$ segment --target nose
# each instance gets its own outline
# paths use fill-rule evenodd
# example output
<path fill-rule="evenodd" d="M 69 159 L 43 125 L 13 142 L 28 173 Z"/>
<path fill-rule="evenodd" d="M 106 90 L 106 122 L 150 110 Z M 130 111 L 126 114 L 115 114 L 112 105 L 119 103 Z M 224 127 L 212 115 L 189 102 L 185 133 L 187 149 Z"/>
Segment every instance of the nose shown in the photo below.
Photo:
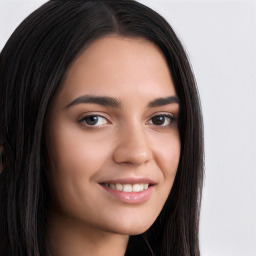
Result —
<path fill-rule="evenodd" d="M 152 159 L 153 156 L 149 143 L 146 138 L 145 132 L 143 131 L 143 127 L 136 126 L 134 127 L 129 127 L 131 128 L 126 127 L 123 131 L 119 133 L 117 146 L 116 147 L 113 156 L 114 161 L 119 164 L 125 164 L 136 165 L 136 166 L 144 164 L 148 162 Z"/>

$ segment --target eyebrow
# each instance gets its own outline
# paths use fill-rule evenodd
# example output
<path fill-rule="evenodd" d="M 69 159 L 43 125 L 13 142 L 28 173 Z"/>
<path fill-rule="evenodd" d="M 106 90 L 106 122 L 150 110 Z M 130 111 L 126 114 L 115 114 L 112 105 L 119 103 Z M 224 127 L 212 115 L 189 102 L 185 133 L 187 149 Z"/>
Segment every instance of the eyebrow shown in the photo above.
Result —
<path fill-rule="evenodd" d="M 83 104 L 88 103 L 97 104 L 102 106 L 106 106 L 114 108 L 121 108 L 121 102 L 119 99 L 112 97 L 102 96 L 98 96 L 84 95 L 82 96 L 77 98 L 67 105 L 65 108 L 68 108 L 75 105 L 79 104 Z M 170 96 L 168 97 L 158 98 L 148 103 L 147 107 L 153 108 L 151 107 L 157 107 L 166 105 L 170 104 L 175 103 L 179 104 L 180 102 L 177 96 Z"/>
<path fill-rule="evenodd" d="M 175 96 L 171 96 L 163 98 L 158 98 L 150 102 L 149 101 L 148 107 L 157 107 L 166 105 L 174 103 L 180 104 L 179 98 Z"/>
<path fill-rule="evenodd" d="M 89 103 L 96 104 L 104 106 L 107 106 L 115 108 L 119 108 L 121 107 L 121 103 L 118 99 L 113 97 L 99 96 L 84 95 L 74 100 L 69 104 L 65 107 L 68 108 L 75 105 L 83 103 Z"/>

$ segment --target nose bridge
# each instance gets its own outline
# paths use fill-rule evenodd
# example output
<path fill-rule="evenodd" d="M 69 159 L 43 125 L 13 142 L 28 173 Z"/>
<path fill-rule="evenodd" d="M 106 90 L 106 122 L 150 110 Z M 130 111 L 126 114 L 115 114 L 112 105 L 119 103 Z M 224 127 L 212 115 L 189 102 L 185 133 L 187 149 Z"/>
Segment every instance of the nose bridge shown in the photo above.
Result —
<path fill-rule="evenodd" d="M 119 130 L 118 141 L 114 154 L 114 161 L 120 164 L 129 164 L 138 165 L 143 164 L 149 161 L 152 157 L 152 153 L 147 138 L 145 131 L 145 127 L 137 122 L 133 122 L 128 124 L 124 124 Z"/>

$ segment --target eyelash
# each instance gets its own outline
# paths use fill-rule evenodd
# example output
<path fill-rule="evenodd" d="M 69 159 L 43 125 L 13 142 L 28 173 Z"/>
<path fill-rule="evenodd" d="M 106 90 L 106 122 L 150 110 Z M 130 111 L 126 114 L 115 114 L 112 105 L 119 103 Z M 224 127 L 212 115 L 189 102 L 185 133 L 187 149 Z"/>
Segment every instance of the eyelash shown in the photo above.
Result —
<path fill-rule="evenodd" d="M 159 115 L 155 115 L 149 119 L 150 120 L 146 122 L 148 123 L 148 122 L 154 118 L 164 117 L 165 119 L 165 123 L 167 118 L 168 120 L 169 118 L 169 123 L 166 125 L 157 125 L 152 123 L 152 124 L 149 125 L 154 125 L 158 127 L 159 128 L 167 128 L 173 125 L 176 121 L 175 117 L 173 115 L 167 114 L 157 114 Z"/>
<path fill-rule="evenodd" d="M 89 128 L 93 128 L 100 127 L 103 125 L 94 125 L 86 124 L 86 119 L 94 117 L 97 117 L 99 120 L 99 118 L 107 120 L 108 119 L 100 115 L 95 114 L 91 114 L 86 116 L 85 116 L 81 119 L 79 120 L 79 124 L 80 123 L 84 126 L 88 127 Z M 107 124 L 107 121 L 106 122 Z"/>
<path fill-rule="evenodd" d="M 106 124 L 108 123 L 108 119 L 103 116 L 96 114 L 89 114 L 91 115 L 87 115 L 81 118 L 78 122 L 85 127 L 90 129 L 100 128 Z M 153 118 L 164 117 L 165 119 L 164 123 L 168 119 L 169 119 L 169 123 L 166 125 L 158 125 L 151 123 L 150 125 L 156 126 L 158 128 L 163 129 L 168 128 L 172 126 L 173 126 L 176 121 L 176 119 L 173 115 L 169 114 L 158 114 L 153 116 L 145 123 L 149 123 Z M 106 123 L 98 125 L 95 125 L 86 123 L 86 119 L 89 118 L 93 118 L 96 117 L 101 119 L 105 119 L 106 121 Z"/>

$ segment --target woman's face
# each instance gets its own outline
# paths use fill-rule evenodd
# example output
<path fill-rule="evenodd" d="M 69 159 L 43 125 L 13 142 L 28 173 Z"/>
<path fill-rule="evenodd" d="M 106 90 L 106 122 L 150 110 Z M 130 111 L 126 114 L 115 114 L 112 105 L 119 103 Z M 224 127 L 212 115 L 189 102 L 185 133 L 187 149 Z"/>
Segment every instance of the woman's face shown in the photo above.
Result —
<path fill-rule="evenodd" d="M 47 174 L 51 197 L 51 204 L 50 211 L 56 218 L 67 219 L 77 225 L 88 227 L 92 230 L 130 235 L 144 232 L 151 226 L 161 210 L 170 192 L 176 173 L 180 155 L 180 144 L 178 126 L 176 120 L 178 116 L 179 106 L 172 79 L 165 58 L 157 47 L 145 39 L 133 38 L 124 38 L 117 36 L 107 36 L 92 43 L 76 60 L 67 73 L 64 83 L 58 92 L 50 108 L 47 119 L 46 139 L 49 157 L 49 166 L 47 170 Z"/>

